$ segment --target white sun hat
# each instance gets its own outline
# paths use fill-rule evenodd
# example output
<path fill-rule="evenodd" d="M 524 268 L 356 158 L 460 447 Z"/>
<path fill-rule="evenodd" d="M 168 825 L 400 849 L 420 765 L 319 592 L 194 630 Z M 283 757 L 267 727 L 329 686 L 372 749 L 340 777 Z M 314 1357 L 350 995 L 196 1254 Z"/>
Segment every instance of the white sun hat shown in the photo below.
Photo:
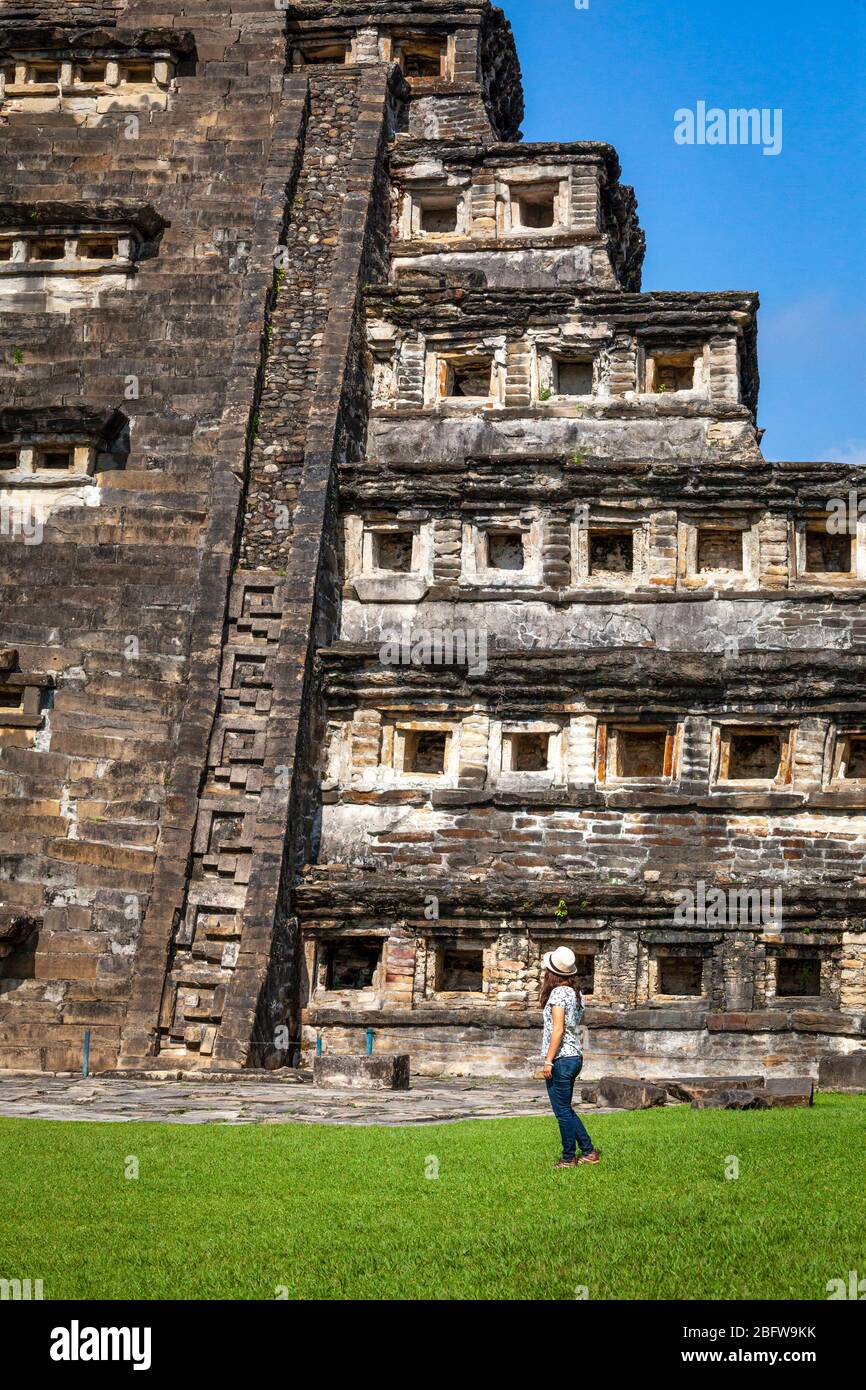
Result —
<path fill-rule="evenodd" d="M 545 968 L 560 976 L 569 977 L 577 974 L 577 967 L 575 953 L 568 947 L 559 947 L 554 951 L 546 953 L 543 958 Z"/>

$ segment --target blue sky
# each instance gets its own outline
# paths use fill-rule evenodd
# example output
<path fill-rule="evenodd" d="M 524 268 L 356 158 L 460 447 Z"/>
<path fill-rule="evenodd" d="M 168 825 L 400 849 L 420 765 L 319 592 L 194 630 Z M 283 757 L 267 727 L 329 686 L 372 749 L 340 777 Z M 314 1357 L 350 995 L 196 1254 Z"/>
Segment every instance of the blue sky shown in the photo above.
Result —
<path fill-rule="evenodd" d="M 763 447 L 768 459 L 866 461 L 866 0 L 729 0 L 725 3 L 689 0 L 590 0 L 588 9 L 576 10 L 574 0 L 500 0 L 515 29 L 526 91 L 525 140 L 606 140 L 619 150 L 624 181 L 634 185 L 648 245 L 643 289 L 698 290 L 750 289 L 760 291 L 759 346 L 762 382 L 758 421 L 766 430 Z M 759 146 L 678 145 L 674 140 L 674 112 L 703 102 L 709 107 L 782 109 L 782 151 L 776 156 L 765 156 Z"/>

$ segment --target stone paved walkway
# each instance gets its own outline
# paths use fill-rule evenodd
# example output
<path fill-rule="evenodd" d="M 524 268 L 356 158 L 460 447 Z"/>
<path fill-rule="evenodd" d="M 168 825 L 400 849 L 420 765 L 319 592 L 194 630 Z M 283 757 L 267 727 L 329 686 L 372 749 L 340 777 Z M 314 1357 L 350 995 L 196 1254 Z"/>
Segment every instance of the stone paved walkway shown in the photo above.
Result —
<path fill-rule="evenodd" d="M 0 1078 L 0 1117 L 111 1122 L 150 1121 L 183 1124 L 276 1124 L 289 1122 L 361 1125 L 411 1125 L 518 1116 L 550 1115 L 543 1083 L 523 1080 L 417 1079 L 408 1092 L 336 1091 L 313 1087 L 310 1081 L 288 1083 L 272 1078 L 218 1081 L 104 1078 L 90 1079 L 51 1076 L 9 1075 Z"/>

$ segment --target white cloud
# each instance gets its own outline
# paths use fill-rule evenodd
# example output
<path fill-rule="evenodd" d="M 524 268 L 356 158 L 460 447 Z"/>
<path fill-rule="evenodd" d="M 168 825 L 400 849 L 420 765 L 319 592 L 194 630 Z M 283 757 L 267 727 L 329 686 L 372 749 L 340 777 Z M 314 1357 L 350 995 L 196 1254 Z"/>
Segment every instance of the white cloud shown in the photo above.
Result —
<path fill-rule="evenodd" d="M 866 466 L 866 439 L 855 439 L 842 441 L 821 455 L 817 461 L 833 462 L 859 466 Z"/>

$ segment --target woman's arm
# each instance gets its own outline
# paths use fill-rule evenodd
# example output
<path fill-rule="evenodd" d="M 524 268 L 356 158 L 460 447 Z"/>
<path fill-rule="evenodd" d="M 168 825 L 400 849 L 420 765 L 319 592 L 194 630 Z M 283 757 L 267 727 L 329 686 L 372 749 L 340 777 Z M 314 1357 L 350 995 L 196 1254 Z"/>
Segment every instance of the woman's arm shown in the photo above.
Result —
<path fill-rule="evenodd" d="M 565 1029 L 565 1009 L 561 1006 L 553 1005 L 551 1010 L 552 1026 L 551 1036 L 543 1069 L 543 1073 L 546 1079 L 552 1075 L 553 1063 L 556 1057 Z"/>

